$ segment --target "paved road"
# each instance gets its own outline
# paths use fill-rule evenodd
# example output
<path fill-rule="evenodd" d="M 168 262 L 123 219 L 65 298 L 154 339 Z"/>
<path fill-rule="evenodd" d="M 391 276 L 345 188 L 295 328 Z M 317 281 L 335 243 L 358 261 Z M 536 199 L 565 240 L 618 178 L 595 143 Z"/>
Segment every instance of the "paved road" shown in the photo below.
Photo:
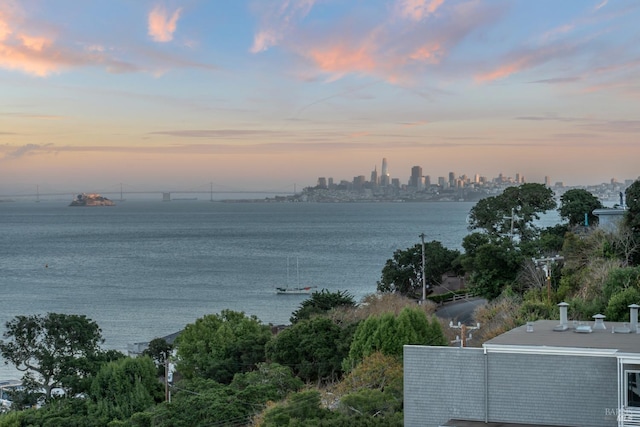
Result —
<path fill-rule="evenodd" d="M 453 320 L 454 323 L 460 322 L 469 325 L 475 324 L 474 323 L 472 316 L 474 309 L 478 306 L 487 302 L 486 299 L 478 298 L 471 298 L 468 300 L 463 300 L 447 303 L 436 310 L 436 315 L 441 318 Z"/>

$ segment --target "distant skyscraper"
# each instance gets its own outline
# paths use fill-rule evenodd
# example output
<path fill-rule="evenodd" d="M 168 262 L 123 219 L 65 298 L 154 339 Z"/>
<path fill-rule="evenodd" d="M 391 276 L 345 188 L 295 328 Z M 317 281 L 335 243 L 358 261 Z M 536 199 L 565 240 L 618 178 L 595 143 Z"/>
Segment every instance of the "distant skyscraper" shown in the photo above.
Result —
<path fill-rule="evenodd" d="M 456 177 L 454 172 L 449 172 L 449 185 L 451 188 L 455 188 L 456 186 Z"/>
<path fill-rule="evenodd" d="M 372 185 L 377 186 L 379 181 L 378 179 L 377 166 L 374 166 L 374 171 L 371 172 L 371 177 L 370 181 Z"/>
<path fill-rule="evenodd" d="M 382 161 L 382 167 L 380 180 L 380 184 L 383 188 L 390 185 L 390 176 L 388 172 L 387 158 L 383 158 Z"/>
<path fill-rule="evenodd" d="M 545 176 L 544 180 L 545 186 L 550 187 L 551 187 L 551 180 L 549 176 Z"/>
<path fill-rule="evenodd" d="M 411 175 L 410 179 L 409 184 L 410 187 L 419 188 L 422 182 L 422 168 L 419 166 L 413 166 L 411 169 Z"/>

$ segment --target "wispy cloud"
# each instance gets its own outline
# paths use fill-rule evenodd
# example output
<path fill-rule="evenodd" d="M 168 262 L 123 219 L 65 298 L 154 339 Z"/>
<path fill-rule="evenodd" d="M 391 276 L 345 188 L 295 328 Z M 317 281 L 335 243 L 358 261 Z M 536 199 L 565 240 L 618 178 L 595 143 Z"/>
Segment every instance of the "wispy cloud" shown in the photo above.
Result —
<path fill-rule="evenodd" d="M 564 59 L 574 55 L 580 51 L 582 44 L 578 43 L 561 43 L 558 42 L 537 48 L 533 47 L 528 47 L 517 49 L 508 54 L 501 62 L 491 70 L 483 73 L 477 74 L 475 78 L 477 82 L 488 82 L 505 78 L 517 73 L 549 63 L 555 60 Z"/>
<path fill-rule="evenodd" d="M 298 72 L 307 81 L 317 80 L 319 76 L 324 76 L 324 80 L 334 81 L 350 75 L 369 76 L 385 80 L 394 84 L 410 84 L 416 79 L 423 78 L 426 72 L 438 69 L 456 47 L 474 32 L 489 27 L 503 16 L 504 9 L 502 4 L 485 3 L 473 0 L 449 3 L 439 0 L 396 0 L 391 7 L 391 13 L 382 13 L 378 10 L 372 11 L 370 16 L 378 19 L 361 20 L 357 17 L 363 11 L 355 8 L 335 19 L 302 23 L 313 2 L 285 2 L 281 8 L 268 10 L 263 18 L 271 24 L 264 26 L 256 33 L 251 51 L 256 53 L 275 46 L 303 60 L 299 67 L 304 70 Z"/>
<path fill-rule="evenodd" d="M 401 125 L 409 127 L 413 127 L 426 125 L 430 123 L 429 121 L 425 120 L 420 120 L 422 121 L 411 122 L 407 122 L 401 123 Z"/>
<path fill-rule="evenodd" d="M 265 130 L 232 129 L 198 129 L 196 130 L 173 130 L 149 132 L 152 134 L 178 137 L 201 138 L 216 138 L 229 139 L 244 138 L 256 136 L 264 136 L 268 134 L 273 136 L 282 135 L 281 132 Z"/>
<path fill-rule="evenodd" d="M 7 147 L 10 151 L 6 152 L 6 157 L 15 159 L 23 157 L 38 152 L 46 150 L 51 144 L 40 145 L 36 144 L 27 144 L 16 148 L 11 148 Z"/>
<path fill-rule="evenodd" d="M 0 2 L 0 69 L 16 71 L 39 77 L 46 77 L 82 67 L 96 67 L 112 74 L 143 72 L 158 76 L 176 68 L 218 69 L 216 66 L 187 59 L 178 55 L 156 50 L 136 41 L 129 41 L 121 47 L 99 42 L 99 37 L 80 41 L 69 39 L 68 31 L 49 23 L 43 24 L 38 20 L 29 21 L 29 16 L 21 9 L 22 3 L 7 0 Z M 149 33 L 155 41 L 164 42 L 172 40 L 181 11 L 181 8 L 169 13 L 161 5 L 149 12 Z"/>
<path fill-rule="evenodd" d="M 302 19 L 310 12 L 316 1 L 317 0 L 286 0 L 282 2 L 261 2 L 260 6 L 262 17 L 262 22 L 259 29 L 255 34 L 253 44 L 249 52 L 256 53 L 262 52 L 278 44 L 288 33 L 297 21 Z"/>
<path fill-rule="evenodd" d="M 444 3 L 444 0 L 398 0 L 396 3 L 397 12 L 400 17 L 410 19 L 414 21 L 420 21 L 432 14 Z"/>
<path fill-rule="evenodd" d="M 578 82 L 582 80 L 582 77 L 576 76 L 574 77 L 564 77 L 552 78 L 537 80 L 529 82 L 530 83 L 553 84 L 561 84 Z"/>
<path fill-rule="evenodd" d="M 593 10 L 596 11 L 602 8 L 607 5 L 608 1 L 609 0 L 603 0 L 602 2 L 595 6 Z"/>
<path fill-rule="evenodd" d="M 151 11 L 148 16 L 148 33 L 155 42 L 168 42 L 173 40 L 173 35 L 177 28 L 177 22 L 183 9 L 179 8 L 172 12 L 174 13 L 169 13 L 165 7 L 161 5 L 156 5 Z"/>

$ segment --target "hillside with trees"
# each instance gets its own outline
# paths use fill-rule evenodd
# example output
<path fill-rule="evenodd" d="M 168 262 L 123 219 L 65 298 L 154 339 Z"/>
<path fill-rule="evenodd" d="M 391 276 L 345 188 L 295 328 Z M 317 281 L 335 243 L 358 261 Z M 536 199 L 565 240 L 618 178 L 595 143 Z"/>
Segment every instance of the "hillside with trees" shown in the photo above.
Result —
<path fill-rule="evenodd" d="M 447 322 L 434 316 L 438 304 L 430 301 L 420 303 L 423 282 L 435 287 L 446 272 L 466 277 L 467 290 L 488 300 L 473 315 L 482 326 L 474 337 L 473 346 L 533 319 L 558 317 L 557 303 L 569 302 L 571 319 L 586 320 L 601 312 L 611 321 L 627 321 L 629 303 L 640 303 L 640 180 L 626 190 L 627 207 L 623 221 L 615 228 L 598 228 L 591 212 L 602 205 L 585 190 L 570 190 L 557 201 L 550 189 L 538 184 L 524 184 L 478 202 L 469 213 L 469 234 L 462 243 L 463 252 L 447 249 L 436 241 L 424 243 L 426 265 L 422 266 L 422 244 L 394 252 L 382 268 L 376 292 L 357 303 L 348 292 L 315 291 L 291 316 L 291 324 L 282 330 L 261 323 L 256 317 L 228 310 L 204 316 L 186 326 L 173 345 L 155 338 L 142 356 L 135 358 L 104 349 L 100 326 L 83 315 L 55 314 L 18 316 L 6 323 L 0 350 L 3 360 L 24 372 L 23 388 L 13 391 L 11 409 L 0 416 L 0 427 L 39 426 L 181 427 L 186 426 L 401 426 L 403 422 L 403 345 L 450 345 L 452 338 Z M 549 228 L 540 228 L 537 221 L 541 215 L 556 208 L 564 222 Z M 176 365 L 172 384 L 165 380 L 165 364 Z"/>

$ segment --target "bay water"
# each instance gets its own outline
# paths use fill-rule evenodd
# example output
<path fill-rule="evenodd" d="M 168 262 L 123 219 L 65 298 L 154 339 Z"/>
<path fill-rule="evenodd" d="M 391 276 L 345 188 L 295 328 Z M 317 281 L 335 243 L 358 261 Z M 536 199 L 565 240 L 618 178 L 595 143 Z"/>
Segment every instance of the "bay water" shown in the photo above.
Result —
<path fill-rule="evenodd" d="M 256 316 L 265 324 L 285 324 L 307 295 L 276 295 L 276 286 L 317 286 L 317 290 L 346 291 L 357 301 L 374 292 L 384 264 L 396 250 L 410 247 L 420 242 L 420 234 L 425 233 L 425 241 L 437 240 L 450 249 L 461 249 L 462 238 L 468 234 L 466 218 L 474 204 L 461 202 L 407 203 L 227 203 L 198 200 L 170 201 L 128 200 L 111 207 L 69 207 L 67 201 L 15 202 L 0 203 L 0 331 L 5 332 L 4 323 L 17 315 L 43 314 L 53 312 L 85 315 L 99 324 L 106 341 L 102 347 L 126 352 L 128 344 L 147 341 L 176 332 L 204 315 L 229 309 Z M 2 362 L 0 379 L 20 377 Z"/>

